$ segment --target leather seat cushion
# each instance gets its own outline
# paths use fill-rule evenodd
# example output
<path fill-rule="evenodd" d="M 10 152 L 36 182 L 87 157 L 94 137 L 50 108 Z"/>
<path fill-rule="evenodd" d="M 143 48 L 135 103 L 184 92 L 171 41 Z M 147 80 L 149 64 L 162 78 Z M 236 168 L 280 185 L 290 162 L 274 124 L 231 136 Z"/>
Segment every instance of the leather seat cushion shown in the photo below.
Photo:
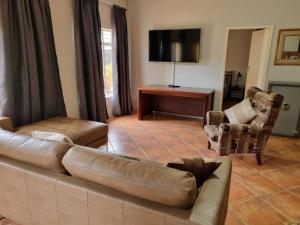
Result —
<path fill-rule="evenodd" d="M 72 139 L 75 144 L 87 146 L 92 143 L 100 139 L 107 137 L 108 131 L 108 125 L 103 123 L 91 121 L 77 119 L 64 117 L 55 117 L 33 123 L 28 125 L 21 126 L 16 129 L 16 133 L 21 134 L 27 135 L 31 136 L 31 132 L 34 131 L 57 132 L 65 135 Z"/>
<path fill-rule="evenodd" d="M 64 157 L 62 162 L 65 167 L 72 176 L 85 180 L 103 185 L 123 192 L 140 198 L 179 208 L 188 208 L 193 206 L 197 196 L 197 190 L 195 177 L 191 173 L 170 168 L 154 163 L 132 159 L 111 154 L 97 150 L 80 146 L 75 146 L 70 149 Z"/>
<path fill-rule="evenodd" d="M 7 131 L 0 129 L 0 155 L 8 158 L 16 160 L 50 170 L 56 172 L 61 173 L 65 173 L 66 171 L 62 164 L 61 160 L 65 154 L 71 146 L 65 143 L 62 143 L 31 138 L 27 136 L 20 135 Z"/>

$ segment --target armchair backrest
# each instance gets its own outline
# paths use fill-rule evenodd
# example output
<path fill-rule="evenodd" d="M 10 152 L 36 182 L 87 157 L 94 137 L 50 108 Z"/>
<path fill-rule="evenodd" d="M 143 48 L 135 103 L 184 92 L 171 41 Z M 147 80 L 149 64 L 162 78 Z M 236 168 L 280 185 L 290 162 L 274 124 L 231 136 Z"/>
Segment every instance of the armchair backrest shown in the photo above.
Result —
<path fill-rule="evenodd" d="M 257 112 L 257 116 L 252 120 L 251 125 L 267 130 L 271 132 L 272 129 L 275 123 L 280 111 L 283 101 L 284 97 L 278 93 L 272 92 L 261 91 L 259 88 L 253 87 L 248 90 L 247 95 L 249 98 L 252 104 L 253 109 Z"/>

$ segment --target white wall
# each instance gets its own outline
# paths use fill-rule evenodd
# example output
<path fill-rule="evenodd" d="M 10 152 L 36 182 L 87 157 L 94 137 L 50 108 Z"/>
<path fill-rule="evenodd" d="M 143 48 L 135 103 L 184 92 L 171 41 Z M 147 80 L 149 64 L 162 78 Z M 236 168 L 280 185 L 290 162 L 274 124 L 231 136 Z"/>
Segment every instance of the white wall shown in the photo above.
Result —
<path fill-rule="evenodd" d="M 79 106 L 77 86 L 76 71 L 75 49 L 74 42 L 74 13 L 73 8 L 74 0 L 49 0 L 51 11 L 52 20 L 57 54 L 61 80 L 64 97 L 68 116 L 71 117 L 79 117 Z M 107 13 L 110 6 L 109 5 L 101 4 L 99 9 L 103 8 L 105 12 L 101 12 L 101 20 L 103 20 L 103 24 L 109 24 L 110 18 L 106 18 L 111 16 Z M 105 0 L 105 2 L 111 5 L 114 4 L 119 5 L 123 7 L 127 7 L 127 0 Z M 109 108 L 111 104 L 110 101 L 107 102 Z"/>
<path fill-rule="evenodd" d="M 230 30 L 228 38 L 228 42 L 226 59 L 226 63 L 225 67 L 226 71 L 235 71 L 240 72 L 243 76 L 239 83 L 239 85 L 241 85 L 245 86 L 249 57 L 251 42 L 252 32 L 255 30 L 250 30 L 244 29 L 246 30 Z"/>
<path fill-rule="evenodd" d="M 215 1 L 199 0 L 129 0 L 128 4 L 131 33 L 131 44 L 132 88 L 134 102 L 136 108 L 137 96 L 137 88 L 142 85 L 147 84 L 166 84 L 171 83 L 172 75 L 172 63 L 154 63 L 148 61 L 148 32 L 150 29 L 167 28 L 185 28 L 202 27 L 201 48 L 201 55 L 200 62 L 196 64 L 192 64 L 184 63 L 177 66 L 177 83 L 184 86 L 207 87 L 216 89 L 215 105 L 215 109 L 219 109 L 220 105 L 220 93 L 222 88 L 223 66 L 225 55 L 225 44 L 226 31 L 228 27 L 275 25 L 275 30 L 273 40 L 268 72 L 268 80 L 287 81 L 293 81 L 300 82 L 300 66 L 274 66 L 274 59 L 278 28 L 287 28 L 300 27 L 300 15 L 299 11 L 300 5 L 300 0 L 251 0 L 219 0 Z"/>

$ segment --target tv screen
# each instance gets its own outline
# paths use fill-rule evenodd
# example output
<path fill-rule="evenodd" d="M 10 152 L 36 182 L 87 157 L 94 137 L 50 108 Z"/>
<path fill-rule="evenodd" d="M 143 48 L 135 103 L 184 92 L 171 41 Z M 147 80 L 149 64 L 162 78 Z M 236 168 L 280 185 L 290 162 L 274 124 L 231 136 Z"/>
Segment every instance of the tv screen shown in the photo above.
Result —
<path fill-rule="evenodd" d="M 200 41 L 201 29 L 184 29 L 180 30 L 149 30 L 149 61 L 175 62 L 198 62 L 200 53 Z"/>

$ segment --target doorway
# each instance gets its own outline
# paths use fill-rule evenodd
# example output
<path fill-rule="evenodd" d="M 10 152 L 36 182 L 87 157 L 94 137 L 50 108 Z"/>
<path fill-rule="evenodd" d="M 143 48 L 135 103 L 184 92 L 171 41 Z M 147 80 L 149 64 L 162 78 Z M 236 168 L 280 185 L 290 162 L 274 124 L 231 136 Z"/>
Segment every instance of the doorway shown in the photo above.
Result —
<path fill-rule="evenodd" d="M 222 76 L 223 77 L 222 110 L 227 109 L 240 102 L 245 98 L 248 89 L 253 86 L 263 89 L 266 87 L 268 66 L 270 54 L 273 31 L 273 27 L 233 28 L 228 28 L 228 34 L 226 50 L 226 55 L 224 65 L 224 70 Z"/>

